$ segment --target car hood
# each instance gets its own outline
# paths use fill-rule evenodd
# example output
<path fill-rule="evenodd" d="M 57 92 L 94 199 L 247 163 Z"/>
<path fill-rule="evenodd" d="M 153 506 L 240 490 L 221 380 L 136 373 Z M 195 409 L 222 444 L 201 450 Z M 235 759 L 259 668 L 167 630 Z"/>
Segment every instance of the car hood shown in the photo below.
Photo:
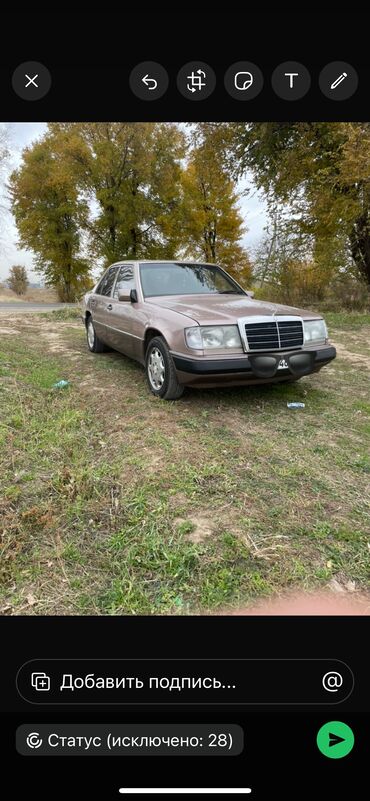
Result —
<path fill-rule="evenodd" d="M 240 317 L 254 316 L 295 315 L 307 319 L 321 319 L 321 315 L 306 310 L 265 301 L 259 301 L 244 295 L 200 295 L 176 296 L 173 295 L 147 299 L 150 303 L 163 308 L 167 308 L 196 320 L 200 325 L 217 324 L 235 324 Z"/>

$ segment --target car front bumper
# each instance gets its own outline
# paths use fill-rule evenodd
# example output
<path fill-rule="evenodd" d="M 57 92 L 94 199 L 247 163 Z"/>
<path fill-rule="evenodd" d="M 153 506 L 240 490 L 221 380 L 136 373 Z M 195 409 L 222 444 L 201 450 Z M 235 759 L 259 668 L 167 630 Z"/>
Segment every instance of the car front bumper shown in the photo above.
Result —
<path fill-rule="evenodd" d="M 335 358 L 337 350 L 332 346 L 324 346 L 315 350 L 309 349 L 268 353 L 255 352 L 241 357 L 232 356 L 218 359 L 194 358 L 177 354 L 172 354 L 179 380 L 183 383 L 226 383 L 239 383 L 256 383 L 274 380 L 275 381 L 298 378 L 319 370 Z M 278 367 L 282 360 L 286 363 L 287 367 Z"/>

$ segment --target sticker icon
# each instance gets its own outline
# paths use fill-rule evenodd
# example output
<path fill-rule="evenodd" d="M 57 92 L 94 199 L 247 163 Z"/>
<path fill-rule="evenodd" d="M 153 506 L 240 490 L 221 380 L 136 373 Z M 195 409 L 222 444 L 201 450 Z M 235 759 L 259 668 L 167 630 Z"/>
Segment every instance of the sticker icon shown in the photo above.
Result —
<path fill-rule="evenodd" d="M 246 101 L 254 99 L 261 91 L 263 87 L 263 75 L 258 66 L 250 62 L 239 61 L 233 64 L 227 69 L 224 78 L 225 89 L 232 98 L 239 101 Z"/>
<path fill-rule="evenodd" d="M 246 71 L 240 71 L 235 74 L 234 78 L 234 82 L 235 88 L 239 91 L 245 91 L 249 89 L 252 85 L 254 80 L 252 72 Z"/>

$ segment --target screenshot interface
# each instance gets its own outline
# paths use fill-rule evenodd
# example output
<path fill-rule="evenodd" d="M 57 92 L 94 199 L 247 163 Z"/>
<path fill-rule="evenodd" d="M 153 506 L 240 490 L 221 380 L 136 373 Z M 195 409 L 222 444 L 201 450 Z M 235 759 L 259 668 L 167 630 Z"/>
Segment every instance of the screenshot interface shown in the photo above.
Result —
<path fill-rule="evenodd" d="M 292 44 L 259 51 L 238 37 L 225 47 L 198 36 L 195 44 L 180 17 L 169 38 L 111 51 L 106 58 L 92 47 L 82 55 L 65 40 L 63 59 L 31 42 L 0 61 L 0 594 L 2 782 L 14 787 L 14 797 L 33 799 L 206 798 L 363 798 L 370 750 L 369 699 L 370 527 L 370 132 L 368 93 L 370 63 L 340 44 L 302 51 Z"/>

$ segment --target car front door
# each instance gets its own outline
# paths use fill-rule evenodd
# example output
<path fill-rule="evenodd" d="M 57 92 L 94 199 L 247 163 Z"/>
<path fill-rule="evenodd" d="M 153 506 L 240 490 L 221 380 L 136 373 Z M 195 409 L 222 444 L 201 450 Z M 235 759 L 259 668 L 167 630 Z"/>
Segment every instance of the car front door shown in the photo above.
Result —
<path fill-rule="evenodd" d="M 135 357 L 137 349 L 136 337 L 133 333 L 133 327 L 136 317 L 135 309 L 131 302 L 119 301 L 119 295 L 122 294 L 129 296 L 131 290 L 136 288 L 134 276 L 134 265 L 125 263 L 119 266 L 111 300 L 112 308 L 109 315 L 110 334 L 109 334 L 112 347 L 130 357 Z"/>

